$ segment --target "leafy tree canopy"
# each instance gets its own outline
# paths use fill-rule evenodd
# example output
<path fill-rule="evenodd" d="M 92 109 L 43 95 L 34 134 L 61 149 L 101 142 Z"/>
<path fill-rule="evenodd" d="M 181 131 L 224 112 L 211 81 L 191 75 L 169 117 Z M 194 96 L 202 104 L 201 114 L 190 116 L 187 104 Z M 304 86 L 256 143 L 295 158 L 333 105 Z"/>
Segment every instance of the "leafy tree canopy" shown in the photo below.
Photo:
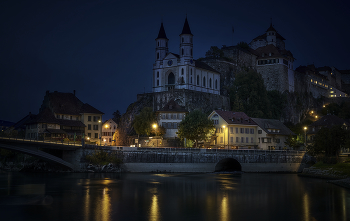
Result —
<path fill-rule="evenodd" d="M 113 114 L 113 118 L 112 118 L 115 123 L 119 124 L 120 123 L 121 115 L 119 111 L 119 110 L 115 111 Z"/>
<path fill-rule="evenodd" d="M 138 135 L 145 135 L 149 136 L 151 133 L 153 129 L 152 125 L 156 123 L 156 117 L 151 107 L 146 107 L 141 110 L 140 114 L 136 115 L 133 124 L 133 126 L 135 130 Z"/>
<path fill-rule="evenodd" d="M 324 127 L 319 130 L 313 138 L 313 142 L 311 146 L 309 147 L 308 152 L 314 155 L 320 154 L 324 154 L 325 157 L 337 157 L 339 154 L 341 147 L 348 144 L 349 135 L 349 131 L 348 131 L 344 129 L 340 126 L 334 126 L 331 128 Z"/>
<path fill-rule="evenodd" d="M 209 51 L 206 52 L 205 57 L 208 58 L 222 58 L 224 55 L 223 51 L 216 46 L 211 46 L 209 50 Z"/>
<path fill-rule="evenodd" d="M 249 49 L 250 48 L 248 43 L 247 43 L 243 41 L 242 41 L 238 43 L 237 46 L 244 49 Z"/>
<path fill-rule="evenodd" d="M 268 110 L 269 102 L 267 93 L 262 76 L 258 73 L 252 69 L 248 69 L 237 73 L 235 77 L 236 77 L 232 87 L 230 89 L 230 98 L 233 111 L 241 111 L 245 112 L 248 116 L 252 117 L 263 118 L 269 118 Z"/>
<path fill-rule="evenodd" d="M 177 134 L 180 139 L 184 139 L 185 138 L 196 142 L 196 148 L 198 145 L 198 141 L 205 140 L 206 140 L 212 136 L 215 132 L 215 127 L 212 120 L 208 119 L 207 115 L 198 110 L 194 110 L 185 116 L 185 118 L 180 122 Z"/>

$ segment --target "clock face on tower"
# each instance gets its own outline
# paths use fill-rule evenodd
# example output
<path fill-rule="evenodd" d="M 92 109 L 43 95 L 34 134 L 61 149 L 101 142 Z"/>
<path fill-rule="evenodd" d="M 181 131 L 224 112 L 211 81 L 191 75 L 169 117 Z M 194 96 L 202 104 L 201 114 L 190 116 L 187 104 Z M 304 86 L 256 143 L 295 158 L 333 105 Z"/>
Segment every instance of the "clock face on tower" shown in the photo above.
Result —
<path fill-rule="evenodd" d="M 173 61 L 171 60 L 168 61 L 168 66 L 171 66 L 173 63 Z"/>

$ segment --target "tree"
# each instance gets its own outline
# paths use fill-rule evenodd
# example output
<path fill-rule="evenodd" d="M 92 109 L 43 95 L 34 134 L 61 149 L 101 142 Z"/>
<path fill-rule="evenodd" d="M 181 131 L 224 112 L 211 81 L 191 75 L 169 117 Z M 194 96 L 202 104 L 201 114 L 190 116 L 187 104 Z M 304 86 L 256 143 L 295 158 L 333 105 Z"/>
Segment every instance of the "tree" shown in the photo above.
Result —
<path fill-rule="evenodd" d="M 268 111 L 269 102 L 266 89 L 263 80 L 262 75 L 251 69 L 247 69 L 236 74 L 234 83 L 233 84 L 229 91 L 231 104 L 231 108 L 235 111 L 241 111 L 245 112 L 248 116 L 252 117 L 261 118 L 269 118 Z M 240 108 L 237 110 L 234 108 Z"/>
<path fill-rule="evenodd" d="M 139 115 L 136 115 L 133 124 L 133 126 L 135 130 L 138 135 L 145 135 L 149 136 L 151 134 L 152 130 L 152 125 L 156 123 L 156 117 L 151 107 L 144 107 L 141 111 Z"/>
<path fill-rule="evenodd" d="M 196 142 L 196 147 L 198 147 L 198 141 L 205 140 L 209 138 L 213 135 L 215 131 L 215 127 L 212 120 L 208 119 L 208 118 L 205 114 L 198 110 L 194 110 L 185 116 L 185 118 L 180 122 L 177 134 L 178 134 L 179 138 L 183 140 L 184 138 L 189 139 Z"/>
<path fill-rule="evenodd" d="M 210 58 L 222 58 L 224 55 L 223 51 L 216 46 L 211 46 L 209 50 L 209 51 L 206 52 L 205 57 Z"/>
<path fill-rule="evenodd" d="M 113 114 L 113 118 L 112 118 L 115 123 L 119 125 L 121 117 L 121 115 L 119 111 L 119 110 L 115 111 Z"/>
<path fill-rule="evenodd" d="M 308 152 L 312 154 L 313 155 L 317 155 L 324 154 L 325 158 L 324 157 L 324 161 L 329 159 L 333 157 L 338 157 L 340 150 L 342 146 L 347 144 L 346 138 L 347 138 L 349 132 L 344 129 L 341 126 L 337 125 L 330 128 L 324 127 L 319 130 L 315 135 L 313 138 L 313 142 L 311 146 L 309 147 Z"/>
<path fill-rule="evenodd" d="M 293 148 L 294 149 L 298 149 L 301 145 L 302 144 L 299 140 L 298 142 L 297 136 L 292 136 L 294 135 L 290 134 L 284 143 L 286 144 L 284 145 L 286 145 Z"/>
<path fill-rule="evenodd" d="M 250 48 L 248 43 L 242 41 L 238 43 L 237 46 L 243 49 L 249 49 Z"/>

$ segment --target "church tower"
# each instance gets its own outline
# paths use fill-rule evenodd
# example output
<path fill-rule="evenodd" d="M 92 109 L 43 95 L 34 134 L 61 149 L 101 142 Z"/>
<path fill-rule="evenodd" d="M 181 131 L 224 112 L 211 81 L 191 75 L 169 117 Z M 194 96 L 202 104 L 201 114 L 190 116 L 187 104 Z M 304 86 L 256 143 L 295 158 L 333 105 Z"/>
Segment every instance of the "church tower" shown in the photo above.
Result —
<path fill-rule="evenodd" d="M 168 52 L 168 43 L 169 39 L 167 38 L 163 24 L 163 22 L 162 21 L 158 36 L 155 40 L 156 40 L 156 63 L 157 63 L 163 60 L 167 54 Z"/>
<path fill-rule="evenodd" d="M 271 24 L 269 28 L 268 28 L 266 32 L 266 36 L 267 44 L 274 44 L 272 45 L 276 46 L 276 38 L 277 32 L 273 27 L 271 22 Z"/>
<path fill-rule="evenodd" d="M 188 22 L 187 17 L 186 17 L 182 32 L 180 35 L 180 57 L 182 61 L 182 62 L 191 60 L 192 58 L 193 60 L 193 35 L 191 32 Z"/>

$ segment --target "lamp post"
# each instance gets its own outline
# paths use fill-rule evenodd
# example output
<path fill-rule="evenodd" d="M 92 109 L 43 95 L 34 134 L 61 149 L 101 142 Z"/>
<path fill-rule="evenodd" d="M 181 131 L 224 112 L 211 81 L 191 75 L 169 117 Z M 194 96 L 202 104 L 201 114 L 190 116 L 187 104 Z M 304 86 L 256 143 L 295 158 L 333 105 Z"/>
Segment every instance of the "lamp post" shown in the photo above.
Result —
<path fill-rule="evenodd" d="M 223 126 L 224 133 L 223 131 L 224 135 L 223 133 L 224 139 L 224 150 L 225 148 L 225 126 Z"/>
<path fill-rule="evenodd" d="M 157 126 L 157 124 L 154 124 L 152 125 L 155 130 L 155 135 L 157 136 L 156 132 Z M 158 139 L 156 137 L 157 143 L 156 147 L 158 147 Z"/>
<path fill-rule="evenodd" d="M 306 148 L 306 135 L 307 127 L 304 127 L 305 136 L 305 140 L 304 145 Z"/>

